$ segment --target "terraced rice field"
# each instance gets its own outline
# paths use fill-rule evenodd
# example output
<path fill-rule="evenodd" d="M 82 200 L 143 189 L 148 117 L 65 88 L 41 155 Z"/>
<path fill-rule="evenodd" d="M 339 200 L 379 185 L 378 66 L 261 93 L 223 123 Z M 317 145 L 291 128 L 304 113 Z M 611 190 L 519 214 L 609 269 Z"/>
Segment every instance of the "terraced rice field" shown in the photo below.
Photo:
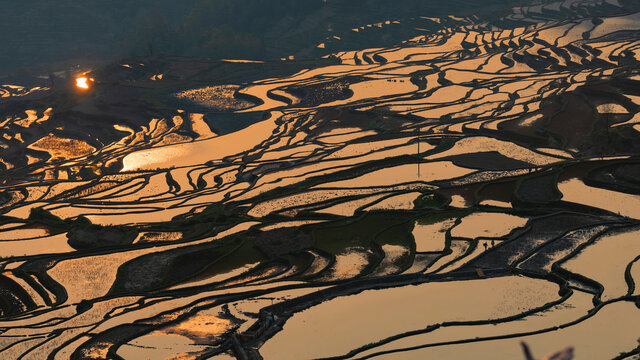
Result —
<path fill-rule="evenodd" d="M 411 18 L 438 27 L 395 47 L 341 52 L 307 67 L 275 71 L 266 63 L 155 58 L 95 70 L 96 85 L 90 94 L 3 85 L 0 132 L 0 359 L 523 359 L 519 341 L 527 342 L 538 357 L 572 345 L 578 359 L 638 359 L 640 325 L 640 7 L 633 1 L 567 0 L 513 8 L 493 24 L 478 17 Z M 247 79 L 250 70 L 265 76 Z"/>

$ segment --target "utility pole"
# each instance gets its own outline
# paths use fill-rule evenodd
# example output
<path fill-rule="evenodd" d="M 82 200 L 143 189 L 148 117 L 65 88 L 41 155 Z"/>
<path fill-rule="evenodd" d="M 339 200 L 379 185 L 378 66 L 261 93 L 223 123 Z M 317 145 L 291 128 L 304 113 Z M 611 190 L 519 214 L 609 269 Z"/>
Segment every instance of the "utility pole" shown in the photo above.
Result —
<path fill-rule="evenodd" d="M 419 126 L 416 128 L 417 132 L 417 156 L 419 160 L 420 155 L 420 128 Z M 419 179 L 421 177 L 420 170 L 420 166 L 421 162 L 419 161 L 418 162 L 418 167 L 417 171 L 418 177 Z"/>

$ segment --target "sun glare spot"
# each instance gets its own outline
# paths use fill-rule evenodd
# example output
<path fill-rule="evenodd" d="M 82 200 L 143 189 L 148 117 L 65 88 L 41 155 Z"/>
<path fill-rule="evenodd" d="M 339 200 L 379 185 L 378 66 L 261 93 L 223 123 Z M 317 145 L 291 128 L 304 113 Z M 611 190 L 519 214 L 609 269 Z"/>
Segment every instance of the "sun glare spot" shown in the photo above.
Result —
<path fill-rule="evenodd" d="M 78 77 L 80 78 L 76 78 L 76 86 L 81 89 L 89 89 L 88 78 L 84 77 Z"/>

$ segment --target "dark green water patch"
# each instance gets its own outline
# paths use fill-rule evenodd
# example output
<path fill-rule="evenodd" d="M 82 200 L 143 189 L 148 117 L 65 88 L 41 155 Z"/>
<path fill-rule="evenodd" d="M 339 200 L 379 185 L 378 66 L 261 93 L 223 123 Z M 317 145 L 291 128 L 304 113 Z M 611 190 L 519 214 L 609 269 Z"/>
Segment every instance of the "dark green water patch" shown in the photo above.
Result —
<path fill-rule="evenodd" d="M 255 112 L 236 113 L 216 112 L 210 112 L 205 114 L 204 119 L 205 121 L 212 131 L 219 135 L 223 135 L 235 132 L 240 130 L 266 119 L 266 114 L 260 111 Z"/>

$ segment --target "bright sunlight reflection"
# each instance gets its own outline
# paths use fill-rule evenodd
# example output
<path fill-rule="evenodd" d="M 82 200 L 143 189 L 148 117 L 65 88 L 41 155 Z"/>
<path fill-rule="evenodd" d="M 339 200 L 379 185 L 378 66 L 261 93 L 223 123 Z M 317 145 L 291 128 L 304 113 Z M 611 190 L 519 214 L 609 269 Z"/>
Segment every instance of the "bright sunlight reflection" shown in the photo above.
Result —
<path fill-rule="evenodd" d="M 89 85 L 88 81 L 89 79 L 85 77 L 78 77 L 80 78 L 76 78 L 76 86 L 81 89 L 89 89 Z"/>

